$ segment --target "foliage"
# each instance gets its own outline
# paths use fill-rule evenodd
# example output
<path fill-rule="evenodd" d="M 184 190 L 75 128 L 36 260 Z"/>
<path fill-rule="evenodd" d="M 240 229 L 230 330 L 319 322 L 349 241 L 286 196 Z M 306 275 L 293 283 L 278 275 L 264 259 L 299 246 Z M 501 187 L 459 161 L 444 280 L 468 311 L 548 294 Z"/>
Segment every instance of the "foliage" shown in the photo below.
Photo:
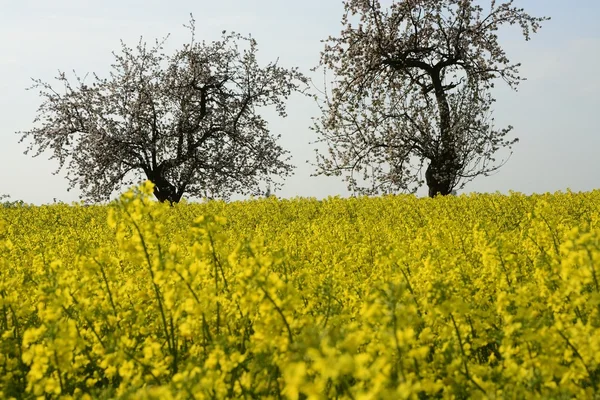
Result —
<path fill-rule="evenodd" d="M 161 201 L 178 202 L 185 193 L 195 196 L 228 198 L 231 193 L 261 195 L 260 182 L 281 185 L 272 178 L 288 176 L 292 170 L 287 151 L 277 144 L 278 136 L 272 135 L 265 121 L 258 112 L 262 107 L 273 107 L 280 116 L 285 117 L 285 100 L 307 80 L 295 69 L 284 69 L 274 61 L 261 68 L 257 60 L 257 43 L 253 38 L 223 31 L 222 38 L 209 44 L 195 41 L 193 18 L 190 25 L 191 41 L 169 57 L 162 52 L 164 40 L 149 48 L 141 39 L 135 51 L 122 43 L 121 54 L 116 54 L 110 78 L 101 78 L 94 74 L 94 82 L 89 84 L 76 75 L 76 83 L 71 83 L 62 71 L 56 79 L 66 89 L 61 94 L 48 83 L 36 79 L 32 88 L 37 88 L 44 100 L 35 119 L 36 127 L 20 133 L 22 141 L 30 141 L 26 153 L 34 150 L 37 156 L 48 149 L 59 163 L 59 170 L 66 167 L 70 188 L 78 186 L 86 200 L 96 201 L 107 200 L 113 191 L 147 178 L 155 184 L 155 196 Z"/>
<path fill-rule="evenodd" d="M 532 17 L 509 1 L 501 2 L 492 1 L 488 12 L 472 0 L 418 0 L 394 1 L 388 9 L 383 9 L 379 0 L 344 0 L 345 12 L 342 19 L 343 29 L 338 37 L 329 37 L 322 53 L 320 65 L 334 73 L 334 82 L 321 107 L 322 115 L 316 121 L 313 128 L 328 148 L 328 153 L 318 155 L 317 174 L 345 176 L 349 189 L 364 194 L 391 193 L 398 191 L 414 191 L 424 183 L 422 171 L 424 163 L 428 163 L 424 176 L 431 196 L 450 194 L 454 188 L 460 189 L 470 180 L 479 175 L 486 175 L 498 169 L 505 162 L 497 163 L 494 156 L 499 149 L 512 146 L 516 141 L 505 138 L 513 127 L 495 129 L 491 109 L 494 99 L 490 92 L 496 78 L 502 78 L 514 90 L 522 79 L 519 75 L 519 64 L 511 63 L 498 41 L 497 31 L 503 25 L 519 25 L 526 40 L 549 18 Z"/>
<path fill-rule="evenodd" d="M 5 195 L 0 195 L 0 207 L 10 208 L 15 207 L 21 207 L 26 205 L 26 203 L 22 200 L 10 200 L 11 196 L 9 195 L 3 194 Z"/>
<path fill-rule="evenodd" d="M 159 398 L 163 399 L 214 398 L 385 398 L 598 398 L 600 378 L 600 213 L 600 192 L 526 196 L 479 195 L 421 199 L 406 195 L 375 198 L 278 200 L 274 197 L 248 202 L 165 205 L 148 200 L 154 189 L 149 183 L 108 206 L 86 207 L 59 205 L 0 210 L 0 398 Z"/>

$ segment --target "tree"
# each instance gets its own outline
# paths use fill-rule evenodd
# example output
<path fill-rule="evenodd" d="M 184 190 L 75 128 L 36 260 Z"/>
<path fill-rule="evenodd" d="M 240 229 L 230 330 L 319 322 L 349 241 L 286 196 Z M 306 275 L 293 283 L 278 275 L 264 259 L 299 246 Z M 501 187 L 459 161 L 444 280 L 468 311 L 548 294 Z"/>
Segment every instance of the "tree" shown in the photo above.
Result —
<path fill-rule="evenodd" d="M 280 117 L 286 117 L 285 102 L 292 92 L 300 91 L 307 79 L 296 69 L 283 69 L 275 61 L 261 68 L 256 60 L 257 43 L 253 38 L 223 31 L 222 38 L 209 44 L 195 41 L 195 27 L 193 17 L 190 24 L 191 41 L 171 56 L 166 56 L 162 51 L 166 38 L 149 48 L 141 39 L 135 51 L 121 42 L 121 54 L 113 53 L 115 60 L 109 78 L 101 79 L 94 73 L 94 82 L 90 85 L 77 75 L 73 85 L 62 71 L 56 79 L 66 88 L 61 94 L 48 84 L 36 79 L 32 88 L 38 88 L 44 100 L 34 121 L 39 127 L 20 133 L 21 141 L 30 140 L 26 153 L 36 150 L 34 157 L 49 149 L 60 164 L 57 172 L 66 167 L 69 190 L 78 185 L 84 199 L 94 201 L 105 200 L 120 187 L 132 184 L 144 177 L 155 184 L 154 194 L 159 201 L 178 202 L 184 193 L 195 196 L 228 198 L 232 193 L 260 195 L 260 182 L 277 185 L 273 176 L 287 176 L 292 172 L 288 152 L 277 144 L 278 137 L 270 133 L 267 123 L 257 112 L 260 107 L 273 106 Z M 238 43 L 246 45 L 242 50 Z"/>
<path fill-rule="evenodd" d="M 422 169 L 427 160 L 425 180 L 429 188 L 429 196 L 450 194 L 454 188 L 460 189 L 477 175 L 487 175 L 501 167 L 506 161 L 496 162 L 494 155 L 500 148 L 510 148 L 518 139 L 506 139 L 513 126 L 496 130 L 491 115 L 491 105 L 495 100 L 490 94 L 495 79 L 501 78 L 514 90 L 523 79 L 519 75 L 519 64 L 512 64 L 498 42 L 497 30 L 503 25 L 519 25 L 526 40 L 539 29 L 546 17 L 533 17 L 513 5 L 513 0 L 499 4 L 492 0 L 488 12 L 471 0 L 414 0 L 394 1 L 385 11 L 378 0 L 345 0 L 341 36 L 326 39 L 319 66 L 334 73 L 336 81 L 321 106 L 322 115 L 316 119 L 313 128 L 319 137 L 318 141 L 327 144 L 328 154 L 317 153 L 317 175 L 346 175 L 349 189 L 364 194 L 388 193 L 399 190 L 414 191 L 423 184 Z M 362 184 L 359 179 L 372 182 L 370 186 Z"/>

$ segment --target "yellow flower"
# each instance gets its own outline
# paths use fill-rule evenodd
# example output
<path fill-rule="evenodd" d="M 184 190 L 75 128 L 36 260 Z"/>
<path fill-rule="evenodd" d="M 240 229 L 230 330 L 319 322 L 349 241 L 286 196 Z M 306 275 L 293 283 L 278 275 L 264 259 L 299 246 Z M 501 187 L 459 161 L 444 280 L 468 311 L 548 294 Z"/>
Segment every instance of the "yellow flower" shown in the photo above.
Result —
<path fill-rule="evenodd" d="M 126 360 L 118 369 L 118 372 L 120 376 L 127 379 L 128 378 L 132 377 L 133 373 L 134 373 L 135 367 L 134 362 L 130 360 Z"/>
<path fill-rule="evenodd" d="M 295 362 L 297 363 L 292 363 L 286 366 L 283 372 L 283 376 L 285 381 L 285 388 L 283 393 L 289 398 L 293 400 L 297 400 L 301 391 L 301 387 L 304 381 L 304 378 L 306 374 L 306 365 L 301 362 Z"/>

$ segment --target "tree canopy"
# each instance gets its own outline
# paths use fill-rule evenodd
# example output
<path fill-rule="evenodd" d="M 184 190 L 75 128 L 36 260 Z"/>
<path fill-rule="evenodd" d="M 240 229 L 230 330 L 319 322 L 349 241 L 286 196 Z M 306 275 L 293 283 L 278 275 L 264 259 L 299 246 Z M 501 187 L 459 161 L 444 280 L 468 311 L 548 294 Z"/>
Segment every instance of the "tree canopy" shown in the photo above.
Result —
<path fill-rule="evenodd" d="M 497 31 L 503 25 L 518 25 L 526 41 L 538 30 L 547 17 L 534 17 L 514 5 L 512 1 L 499 2 L 492 0 L 486 9 L 472 0 L 411 0 L 395 1 L 385 10 L 378 0 L 345 0 L 341 35 L 326 39 L 319 66 L 334 73 L 334 81 L 321 106 L 322 115 L 316 121 L 313 128 L 329 150 L 325 154 L 317 152 L 317 174 L 345 176 L 349 189 L 364 194 L 388 193 L 398 191 L 414 191 L 424 183 L 428 184 L 430 196 L 449 194 L 478 175 L 487 175 L 501 167 L 506 160 L 497 162 L 494 156 L 500 148 L 510 148 L 517 140 L 506 137 L 513 127 L 496 128 L 491 113 L 494 100 L 491 93 L 495 79 L 502 79 L 514 90 L 523 79 L 519 74 L 519 64 L 511 62 L 498 41 Z"/>
<path fill-rule="evenodd" d="M 36 79 L 32 88 L 39 89 L 43 102 L 38 110 L 33 129 L 21 132 L 21 141 L 29 141 L 26 153 L 33 151 L 35 156 L 49 150 L 59 164 L 58 171 L 66 169 L 69 188 L 79 187 L 85 200 L 104 201 L 116 190 L 145 178 L 155 183 L 155 197 L 161 201 L 178 202 L 185 192 L 191 196 L 228 198 L 232 193 L 261 195 L 261 184 L 280 185 L 274 178 L 288 176 L 294 167 L 289 163 L 289 153 L 280 146 L 258 111 L 264 107 L 274 107 L 279 116 L 286 117 L 285 102 L 292 93 L 303 89 L 307 79 L 295 68 L 286 69 L 273 62 L 261 67 L 257 60 L 257 42 L 253 38 L 223 31 L 221 39 L 210 43 L 196 41 L 194 19 L 189 25 L 192 40 L 172 55 L 164 55 L 163 48 L 166 38 L 149 47 L 141 38 L 135 50 L 122 42 L 120 54 L 113 53 L 115 60 L 108 78 L 102 78 L 95 74 L 91 83 L 76 75 L 72 83 L 62 71 L 56 79 L 65 88 L 61 92 L 48 83 Z"/>

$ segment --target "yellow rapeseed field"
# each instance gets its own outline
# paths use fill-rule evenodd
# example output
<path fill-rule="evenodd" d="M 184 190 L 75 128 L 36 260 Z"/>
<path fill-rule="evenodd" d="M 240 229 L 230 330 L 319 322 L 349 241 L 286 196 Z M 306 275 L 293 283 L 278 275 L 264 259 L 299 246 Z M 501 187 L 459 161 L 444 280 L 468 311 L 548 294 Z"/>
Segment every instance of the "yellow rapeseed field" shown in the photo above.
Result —
<path fill-rule="evenodd" d="M 166 205 L 151 200 L 152 186 L 148 182 L 108 206 L 85 207 L 64 205 L 0 208 L 0 398 L 265 399 L 346 399 L 507 398 L 511 399 L 600 398 L 600 191 L 526 196 L 491 194 L 425 199 L 410 196 L 279 200 L 272 198 L 244 202 Z"/>

